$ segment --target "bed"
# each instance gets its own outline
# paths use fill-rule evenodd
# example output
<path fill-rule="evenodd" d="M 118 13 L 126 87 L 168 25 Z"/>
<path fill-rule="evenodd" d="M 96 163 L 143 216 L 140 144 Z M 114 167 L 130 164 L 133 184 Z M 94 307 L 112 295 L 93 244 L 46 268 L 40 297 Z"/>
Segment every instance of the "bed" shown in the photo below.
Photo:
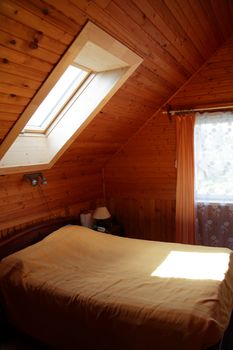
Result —
<path fill-rule="evenodd" d="M 58 349 L 120 349 L 197 350 L 206 349 L 219 341 L 228 325 L 233 305 L 233 252 L 228 249 L 136 240 L 93 231 L 76 225 L 69 225 L 61 228 L 37 243 L 10 255 L 0 262 L 0 284 L 1 302 L 5 309 L 12 325 L 24 333 L 34 337 Z"/>

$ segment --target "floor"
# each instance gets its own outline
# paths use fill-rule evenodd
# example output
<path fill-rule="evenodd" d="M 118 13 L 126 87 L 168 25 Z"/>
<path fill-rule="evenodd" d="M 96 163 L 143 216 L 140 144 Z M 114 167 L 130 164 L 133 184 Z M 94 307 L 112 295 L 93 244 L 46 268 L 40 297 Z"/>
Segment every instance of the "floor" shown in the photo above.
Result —
<path fill-rule="evenodd" d="M 7 335 L 5 333 L 2 339 L 1 329 L 0 330 L 0 336 L 1 334 L 0 340 L 3 339 L 0 343 L 0 350 L 55 350 L 51 348 L 32 339 L 16 333 Z M 233 350 L 233 335 L 232 328 L 229 328 L 225 335 L 227 335 L 224 339 L 223 343 L 219 346 L 213 347 L 208 350 Z"/>
<path fill-rule="evenodd" d="M 39 344 L 33 340 L 27 338 L 22 336 L 16 335 L 15 336 L 11 336 L 11 338 L 9 339 L 7 339 L 0 344 L 0 350 L 53 350 L 53 349 L 42 344 Z M 220 348 L 216 347 L 214 347 L 210 349 L 208 350 L 217 350 Z M 228 348 L 227 346 L 226 350 L 233 350 L 233 348 Z M 225 348 L 223 349 L 220 350 L 225 350 Z"/>
<path fill-rule="evenodd" d="M 5 338 L 0 344 L 0 350 L 52 350 L 51 348 L 37 342 L 29 338 L 15 334 Z"/>

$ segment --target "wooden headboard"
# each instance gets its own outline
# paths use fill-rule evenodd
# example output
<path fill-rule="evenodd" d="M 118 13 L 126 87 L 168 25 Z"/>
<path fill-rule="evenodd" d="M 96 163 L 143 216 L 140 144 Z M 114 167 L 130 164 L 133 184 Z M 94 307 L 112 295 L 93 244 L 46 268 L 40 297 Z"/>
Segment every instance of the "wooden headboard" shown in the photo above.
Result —
<path fill-rule="evenodd" d="M 79 220 L 75 217 L 63 217 L 61 218 L 51 219 L 35 225 L 31 225 L 21 230 L 15 232 L 14 235 L 9 238 L 3 239 L 0 243 L 0 259 L 1 259 L 11 254 L 28 246 L 38 242 L 51 233 L 56 230 L 68 224 L 79 224 Z"/>

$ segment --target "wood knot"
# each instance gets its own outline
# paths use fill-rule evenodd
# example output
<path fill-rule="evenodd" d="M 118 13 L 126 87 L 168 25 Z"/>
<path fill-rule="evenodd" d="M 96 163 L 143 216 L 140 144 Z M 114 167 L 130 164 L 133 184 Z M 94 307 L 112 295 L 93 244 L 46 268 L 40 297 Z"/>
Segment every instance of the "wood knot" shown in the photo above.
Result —
<path fill-rule="evenodd" d="M 38 47 L 38 39 L 34 38 L 29 44 L 29 47 L 32 49 L 37 49 Z"/>
<path fill-rule="evenodd" d="M 6 58 L 3 58 L 2 60 L 3 64 L 8 64 L 9 62 L 10 61 Z"/>
<path fill-rule="evenodd" d="M 41 36 L 43 35 L 43 32 L 41 31 L 37 31 L 37 34 Z"/>
<path fill-rule="evenodd" d="M 49 13 L 49 9 L 48 8 L 44 8 L 43 7 L 42 12 L 44 15 L 48 15 Z"/>
<path fill-rule="evenodd" d="M 34 36 L 34 37 L 30 43 L 29 42 L 29 47 L 32 49 L 36 49 L 38 48 L 38 44 L 40 40 L 41 40 L 43 36 L 43 32 L 39 31 L 37 31 Z"/>
<path fill-rule="evenodd" d="M 10 96 L 11 98 L 15 98 L 17 96 L 15 94 L 11 93 Z"/>
<path fill-rule="evenodd" d="M 15 45 L 16 45 L 16 41 L 17 40 L 13 39 L 9 41 L 10 44 Z"/>

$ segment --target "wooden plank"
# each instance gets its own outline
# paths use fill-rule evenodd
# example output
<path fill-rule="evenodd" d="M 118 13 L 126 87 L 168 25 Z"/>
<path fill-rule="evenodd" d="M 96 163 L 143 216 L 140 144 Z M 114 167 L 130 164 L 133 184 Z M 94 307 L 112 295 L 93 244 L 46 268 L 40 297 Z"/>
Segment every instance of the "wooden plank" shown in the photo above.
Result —
<path fill-rule="evenodd" d="M 1 225 L 1 229 L 0 234 L 1 237 L 5 237 L 9 235 L 10 234 L 14 234 L 15 230 L 24 228 L 28 226 L 30 224 L 35 224 L 40 223 L 51 218 L 60 217 L 66 217 L 70 215 L 77 215 L 77 213 L 79 213 L 81 209 L 90 207 L 90 205 L 93 205 L 92 201 L 85 201 L 77 203 L 73 203 L 68 206 L 59 208 L 55 210 L 54 209 L 52 214 L 49 213 L 39 212 L 38 211 L 32 215 L 30 215 L 29 222 L 27 222 L 27 218 L 22 216 L 18 218 L 15 218 L 14 223 L 15 221 L 15 227 L 11 227 L 9 228 L 6 223 Z"/>
<path fill-rule="evenodd" d="M 16 105 L 6 104 L 0 103 L 0 112 L 4 112 L 7 113 L 10 109 L 12 113 L 17 113 L 17 114 L 21 113 L 24 108 L 24 106 Z M 2 126 L 2 120 L 1 122 L 1 128 Z"/>
<path fill-rule="evenodd" d="M 104 9 L 105 8 L 107 7 L 112 0 L 94 0 L 95 3 L 99 6 Z"/>
<path fill-rule="evenodd" d="M 31 57 L 24 53 L 18 52 L 12 49 L 4 47 L 0 47 L 0 62 L 1 66 L 4 65 L 8 66 L 9 61 L 20 65 L 36 69 L 36 71 L 40 71 L 46 73 L 50 72 L 53 66 L 49 63 L 38 59 L 33 57 Z"/>
<path fill-rule="evenodd" d="M 29 42 L 36 40 L 38 43 L 40 47 L 57 54 L 60 55 L 65 52 L 66 46 L 66 45 L 61 43 L 60 41 L 54 39 L 47 36 L 42 32 L 31 28 L 26 25 L 20 23 L 1 14 L 0 15 L 0 29 L 7 33 L 11 35 L 14 35 L 15 38 L 19 38 Z"/>
<path fill-rule="evenodd" d="M 124 90 L 120 89 L 112 98 L 109 102 L 110 103 L 106 104 L 101 112 L 103 113 L 106 112 L 106 113 L 114 115 L 116 113 L 120 113 L 120 115 L 124 114 L 124 118 L 127 118 L 132 119 L 130 115 L 131 113 L 133 116 L 134 121 L 135 119 L 135 112 L 137 115 L 141 111 L 146 114 L 155 110 L 156 104 L 154 101 L 149 102 L 148 99 L 146 102 L 144 97 L 142 96 L 136 98 L 136 96 L 132 93 L 126 93 Z M 127 83 L 125 83 L 124 86 L 127 86 Z M 125 109 L 126 113 L 123 113 Z"/>
<path fill-rule="evenodd" d="M 215 105 L 215 106 L 227 104 L 232 106 L 233 93 L 232 91 L 228 93 L 219 93 L 213 94 L 210 96 L 206 95 L 201 97 L 202 96 L 198 96 L 197 98 L 190 97 L 185 99 L 185 106 L 187 106 L 190 108 L 202 106 L 208 107 L 208 105 Z M 173 105 L 177 105 L 181 106 L 184 105 L 184 98 L 179 99 L 178 97 L 173 104 Z"/>
<path fill-rule="evenodd" d="M 0 93 L 0 103 L 3 104 L 19 106 L 24 106 L 29 102 L 29 98 L 21 97 L 14 95 L 10 94 L 6 94 Z M 9 108 L 7 112 L 11 111 L 11 113 L 15 113 L 10 109 Z M 1 116 L 0 118 L 1 120 Z"/>
<path fill-rule="evenodd" d="M 171 89 L 168 89 L 168 87 L 158 82 L 156 78 L 153 81 L 153 76 L 147 76 L 147 74 L 141 74 L 139 73 L 141 72 L 137 71 L 133 78 L 128 82 L 132 84 L 133 84 L 136 86 L 137 84 L 141 84 L 144 88 L 150 90 L 148 91 L 154 92 L 159 96 L 166 96 L 171 93 Z"/>
<path fill-rule="evenodd" d="M 24 97 L 28 97 L 30 98 L 35 94 L 36 90 L 28 87 L 21 87 L 5 83 L 0 82 L 0 93 L 9 94 L 13 94 L 18 95 Z"/>
<path fill-rule="evenodd" d="M 19 212 L 28 211 L 28 216 L 29 220 L 37 213 L 43 214 L 47 212 L 47 214 L 53 215 L 53 211 L 60 208 L 64 208 L 62 202 L 67 204 L 67 206 L 75 204 L 74 197 L 66 195 L 65 197 L 64 195 L 59 198 L 55 198 L 54 200 L 49 201 L 41 199 L 42 200 L 35 200 L 31 201 L 31 205 L 29 205 L 29 201 L 21 203 L 19 203 L 20 205 L 9 211 L 5 217 L 0 214 L 0 231 L 3 227 L 3 223 L 6 228 L 6 222 L 13 216 L 15 219 L 20 218 Z M 97 189 L 91 186 L 92 194 L 88 193 L 84 194 L 83 201 L 81 196 L 80 198 L 80 202 L 85 201 L 91 200 L 93 198 L 97 198 L 100 194 Z M 73 194 L 79 196 L 81 193 L 75 193 Z M 25 216 L 24 219 L 25 221 Z"/>
<path fill-rule="evenodd" d="M 82 26 L 85 24 L 88 18 L 87 14 L 76 7 L 71 1 L 67 0 L 66 1 L 60 0 L 46 0 L 46 3 L 52 5 L 52 7 L 57 9 L 69 18 L 73 19 L 74 21 Z M 101 4 L 102 2 L 107 0 L 100 0 Z"/>
<path fill-rule="evenodd" d="M 219 38 L 219 34 L 216 35 L 218 36 L 213 35 L 211 24 L 208 19 L 208 15 L 205 12 L 202 6 L 203 1 L 197 1 L 187 0 L 193 11 L 195 15 L 198 19 L 197 25 L 199 26 L 206 35 L 208 39 L 209 40 L 205 42 L 211 45 L 209 46 L 216 49 L 219 45 L 220 43 Z"/>
<path fill-rule="evenodd" d="M 132 32 L 143 45 L 150 46 L 151 50 L 151 54 L 154 55 L 154 59 L 159 63 L 163 62 L 162 66 L 174 76 L 178 81 L 183 82 L 190 74 L 184 70 L 174 58 L 172 55 L 171 55 L 159 45 L 155 43 L 153 39 L 146 33 L 142 31 L 141 27 L 136 23 L 119 7 L 112 1 L 105 10 L 111 16 L 127 30 L 130 30 L 132 37 Z"/>
<path fill-rule="evenodd" d="M 221 28 L 220 29 L 223 34 L 224 39 L 227 39 L 232 33 L 232 27 L 231 22 L 232 24 L 232 18 L 230 8 L 230 2 L 226 1 L 226 2 L 225 6 L 222 6 L 222 2 L 217 0 L 207 0 L 209 1 L 209 5 L 212 9 L 215 17 L 218 24 L 217 28 Z"/>
<path fill-rule="evenodd" d="M 12 121 L 16 121 L 18 116 L 18 112 L 17 114 L 15 113 L 10 113 L 0 112 L 0 120 Z"/>
<path fill-rule="evenodd" d="M 3 60 L 0 60 L 0 72 L 5 72 L 13 74 L 17 76 L 21 76 L 22 77 L 31 79 L 35 81 L 35 80 L 41 83 L 43 80 L 45 76 L 45 73 L 30 67 L 21 65 L 10 61 L 6 64 L 3 63 Z"/>
<path fill-rule="evenodd" d="M 172 91 L 176 91 L 177 89 L 180 85 L 180 83 L 179 83 L 168 74 L 162 69 L 156 65 L 155 64 L 153 60 L 150 60 L 146 58 L 144 62 L 145 62 L 146 66 L 153 74 L 153 75 L 158 76 L 158 79 L 163 82 L 166 86 L 168 86 L 172 87 Z"/>
<path fill-rule="evenodd" d="M 148 64 L 148 62 L 145 63 L 147 64 L 142 63 L 138 70 L 139 70 L 139 72 L 149 79 L 155 83 L 155 81 L 166 89 L 171 93 L 175 90 L 176 86 L 172 83 L 169 82 L 162 77 L 162 75 L 160 75 L 160 72 L 156 71 L 153 70 L 152 66 Z"/>
<path fill-rule="evenodd" d="M 166 95 L 165 94 L 163 95 L 157 93 L 157 91 L 155 91 L 148 89 L 140 82 L 131 83 L 131 81 L 128 81 L 127 84 L 124 85 L 123 90 L 123 91 L 132 93 L 136 97 L 144 96 L 143 97 L 144 99 L 150 101 L 154 101 L 155 104 L 156 102 L 156 106 L 160 106 L 165 99 L 166 99 Z"/>
<path fill-rule="evenodd" d="M 195 99 L 200 97 L 203 98 L 208 98 L 212 96 L 219 96 L 219 94 L 231 93 L 232 79 L 227 85 L 225 81 L 222 84 L 221 82 L 213 84 L 210 82 L 204 89 L 200 91 L 200 84 L 195 86 L 192 85 L 192 89 L 190 92 L 190 89 L 183 90 L 182 95 L 182 99 L 190 98 L 190 97 Z"/>
<path fill-rule="evenodd" d="M 9 0 L 2 0 L 0 3 L 0 12 L 8 17 L 32 28 L 39 31 L 44 32 L 47 36 L 59 41 L 66 45 L 70 44 L 73 39 L 72 35 L 46 21 L 38 16 L 24 9 L 19 5 Z"/>
<path fill-rule="evenodd" d="M 184 31 L 194 45 L 205 60 L 209 58 L 212 53 L 213 48 L 216 45 L 207 45 L 208 39 L 205 33 L 199 20 L 199 16 L 196 16 L 189 2 L 185 0 L 176 1 L 176 7 L 178 6 L 176 13 L 173 12 L 173 14 L 179 22 L 182 29 L 180 35 Z M 176 28 L 173 29 L 176 30 Z M 172 4 L 173 6 L 173 1 Z"/>
<path fill-rule="evenodd" d="M 75 36 L 80 30 L 81 28 L 79 24 L 75 20 L 70 18 L 65 15 L 61 11 L 57 11 L 53 6 L 51 6 L 46 2 L 42 0 L 11 0 L 15 3 L 22 7 L 26 10 L 30 12 L 34 15 L 49 23 L 50 23 L 55 26 L 61 30 L 61 29 L 65 32 L 69 33 L 71 36 Z"/>
<path fill-rule="evenodd" d="M 23 40 L 19 38 L 15 38 L 15 36 L 1 31 L 0 40 L 0 44 L 4 46 L 5 47 L 11 48 L 24 54 L 28 55 L 30 60 L 30 56 L 35 57 L 46 62 L 52 63 L 53 64 L 59 61 L 60 55 L 53 53 L 52 52 L 38 46 L 37 48 L 33 48 L 30 46 L 33 41 L 29 42 L 25 40 Z"/>
<path fill-rule="evenodd" d="M 161 17 L 171 30 L 176 36 L 176 40 L 181 42 L 180 44 L 187 47 L 188 51 L 194 55 L 194 57 L 202 56 L 203 54 L 202 49 L 200 49 L 200 45 L 196 39 L 196 34 L 194 37 L 194 32 L 192 32 L 192 26 L 188 22 L 187 18 L 189 18 L 189 13 L 188 15 L 189 10 L 186 3 L 182 5 L 182 13 L 180 10 L 179 6 L 177 6 L 176 1 L 165 1 L 159 0 L 155 2 L 150 1 L 151 7 L 152 5 L 157 14 Z M 194 22 L 196 24 L 196 18 Z M 202 38 L 203 36 L 203 30 L 202 32 Z M 196 31 L 198 30 L 196 27 Z"/>
<path fill-rule="evenodd" d="M 5 129 L 9 128 L 14 124 L 10 121 L 1 121 L 1 129 Z"/>
<path fill-rule="evenodd" d="M 22 175 L 18 178 L 18 186 L 16 187 L 14 182 L 11 182 L 9 186 L 3 185 L 0 191 L 2 200 L 0 206 L 5 206 L 8 200 L 12 202 L 12 207 L 7 209 L 9 210 L 13 209 L 14 211 L 13 205 L 19 206 L 21 202 L 24 203 L 25 201 L 25 206 L 30 206 L 31 200 L 35 201 L 44 202 L 47 200 L 52 201 L 62 197 L 60 196 L 70 196 L 72 192 L 79 193 L 80 199 L 82 194 L 89 190 L 83 186 L 88 183 L 90 186 L 90 188 L 95 187 L 99 190 L 98 185 L 101 181 L 100 176 L 100 172 L 94 174 L 90 174 L 85 176 L 64 176 L 65 172 L 61 171 L 57 173 L 60 174 L 59 178 L 57 179 L 54 178 L 54 172 L 47 174 L 47 172 L 44 172 L 48 182 L 48 184 L 46 185 L 37 186 L 33 187 L 29 182 L 25 181 Z M 19 199 L 19 192 L 23 192 L 26 197 Z M 76 182 L 80 186 L 76 188 L 73 188 Z M 70 174 L 69 170 L 67 174 Z"/>
<path fill-rule="evenodd" d="M 174 211 L 175 205 L 174 201 L 170 200 L 158 200 L 154 199 L 150 200 L 140 200 L 125 198 L 117 198 L 109 197 L 107 200 L 107 204 L 112 214 L 116 216 L 123 224 L 125 228 L 128 237 L 143 239 L 167 241 L 171 242 L 175 240 L 175 233 L 174 229 L 175 223 L 175 215 Z"/>
<path fill-rule="evenodd" d="M 8 125 L 5 125 L 5 127 L 1 126 L 0 133 L 0 139 L 3 139 L 7 133 L 10 128 L 11 128 L 12 124 L 9 123 Z"/>
<path fill-rule="evenodd" d="M 169 34 L 169 27 L 157 16 L 155 21 L 155 12 L 151 6 L 145 1 L 139 3 L 139 1 L 136 2 L 137 7 L 131 2 L 126 2 L 124 3 L 120 0 L 114 0 L 115 3 L 123 10 L 127 13 L 129 17 L 133 19 L 142 29 L 166 51 L 175 59 L 177 63 L 185 73 L 185 74 L 190 75 L 199 65 L 197 65 L 194 55 L 187 51 L 185 53 L 185 46 L 182 51 L 175 46 L 177 41 L 173 34 L 170 41 L 166 38 Z M 164 30 L 160 27 L 164 24 Z M 145 12 L 146 7 L 150 9 Z M 186 57 L 187 52 L 189 58 Z"/>
<path fill-rule="evenodd" d="M 197 51 L 192 42 L 190 42 L 190 38 L 183 32 L 181 28 L 179 29 L 180 24 L 176 23 L 176 26 L 170 28 L 171 22 L 165 21 L 161 15 L 157 10 L 158 2 L 151 4 L 147 1 L 141 0 L 133 0 L 135 4 L 148 18 L 154 26 L 158 28 L 158 30 L 167 38 L 169 45 L 164 42 L 164 48 L 167 49 L 171 52 L 169 49 L 171 45 L 176 47 L 176 49 L 178 52 L 177 60 L 181 61 L 185 66 L 192 67 L 196 70 L 200 63 L 203 60 L 201 51 Z M 166 12 L 169 12 L 170 8 L 166 8 Z M 179 31 L 177 34 L 177 26 Z M 167 5 L 163 4 L 164 8 Z M 183 24 L 182 21 L 178 22 Z M 168 4 L 171 5 L 171 2 Z"/>
<path fill-rule="evenodd" d="M 214 13 L 213 8 L 211 5 L 211 1 L 213 1 L 208 0 L 204 1 L 200 1 L 201 6 L 203 9 L 205 15 L 206 21 L 208 21 L 210 24 L 212 33 L 217 39 L 219 43 L 223 42 L 225 38 L 223 33 L 224 31 L 223 27 L 219 25 L 219 23 L 216 18 Z"/>
<path fill-rule="evenodd" d="M 14 85 L 14 87 L 18 87 L 27 88 L 31 89 L 36 90 L 40 87 L 41 83 L 37 81 L 32 80 L 28 78 L 24 78 L 20 76 L 18 76 L 4 72 L 1 72 L 1 82 L 4 83 L 11 85 Z"/>

